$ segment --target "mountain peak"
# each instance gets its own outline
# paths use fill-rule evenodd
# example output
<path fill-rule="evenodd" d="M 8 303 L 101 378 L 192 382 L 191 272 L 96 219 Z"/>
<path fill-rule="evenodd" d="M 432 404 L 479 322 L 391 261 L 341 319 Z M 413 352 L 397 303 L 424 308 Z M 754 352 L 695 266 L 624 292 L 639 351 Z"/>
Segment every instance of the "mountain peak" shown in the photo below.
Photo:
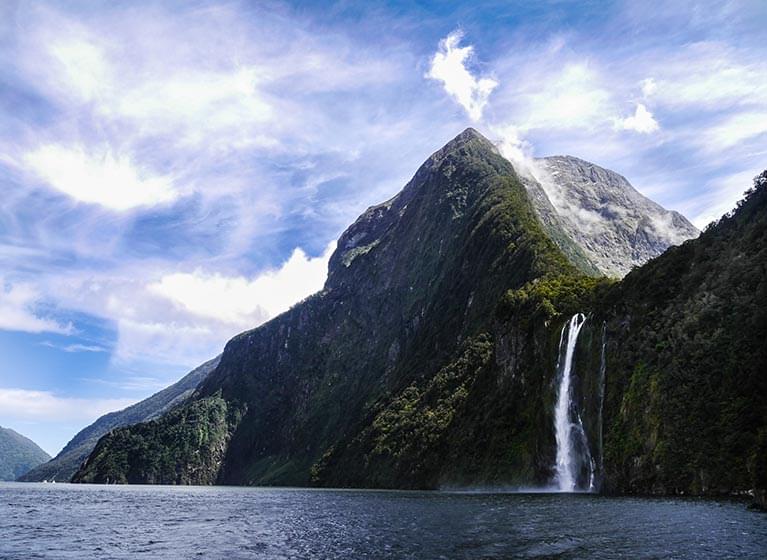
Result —
<path fill-rule="evenodd" d="M 431 211 L 424 208 L 422 212 L 437 211 L 436 207 L 454 194 L 444 189 L 452 173 L 461 173 L 472 167 L 479 161 L 485 161 L 496 173 L 515 174 L 511 163 L 502 158 L 497 148 L 485 137 L 470 126 L 463 131 L 430 156 L 421 166 L 410 181 L 397 195 L 382 203 L 368 208 L 340 237 L 336 249 L 330 260 L 328 280 L 324 288 L 329 289 L 338 285 L 339 278 L 346 277 L 346 270 L 356 258 L 373 250 L 387 232 L 399 222 L 413 200 L 417 198 L 430 201 L 434 207 Z M 466 200 L 449 202 L 455 207 L 454 212 L 459 212 L 459 208 Z M 470 181 L 461 187 L 474 189 L 479 181 Z M 440 185 L 434 190 L 434 185 Z"/>
<path fill-rule="evenodd" d="M 476 139 L 487 140 L 482 134 L 472 127 L 468 127 L 463 130 L 460 134 L 456 136 L 454 140 L 462 140 L 466 141 L 467 140 Z"/>
<path fill-rule="evenodd" d="M 470 144 L 475 143 L 479 146 L 489 149 L 495 153 L 499 153 L 494 144 L 474 128 L 468 127 L 451 140 L 435 153 L 432 157 L 442 154 L 448 153 L 464 147 Z"/>

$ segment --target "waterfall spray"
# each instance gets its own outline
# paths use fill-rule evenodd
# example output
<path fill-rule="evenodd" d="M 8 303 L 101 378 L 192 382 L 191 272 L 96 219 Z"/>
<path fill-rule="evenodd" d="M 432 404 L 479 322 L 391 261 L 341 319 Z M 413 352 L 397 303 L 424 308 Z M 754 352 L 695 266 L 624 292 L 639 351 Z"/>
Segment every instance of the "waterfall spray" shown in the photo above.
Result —
<path fill-rule="evenodd" d="M 564 326 L 561 334 L 557 370 L 559 381 L 554 417 L 556 445 L 556 462 L 554 466 L 555 476 L 554 481 L 559 491 L 572 492 L 579 490 L 579 476 L 584 466 L 588 469 L 588 487 L 590 491 L 593 487 L 595 466 L 590 453 L 587 438 L 579 410 L 573 398 L 572 383 L 573 360 L 578 336 L 586 319 L 583 314 L 578 313 Z"/>

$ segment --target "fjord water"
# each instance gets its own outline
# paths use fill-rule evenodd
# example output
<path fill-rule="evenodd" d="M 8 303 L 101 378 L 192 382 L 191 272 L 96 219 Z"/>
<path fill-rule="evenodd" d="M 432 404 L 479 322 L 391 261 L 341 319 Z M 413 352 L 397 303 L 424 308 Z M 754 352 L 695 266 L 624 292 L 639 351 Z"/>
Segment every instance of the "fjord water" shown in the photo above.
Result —
<path fill-rule="evenodd" d="M 747 510 L 741 502 L 682 499 L 607 498 L 589 494 L 526 494 L 356 491 L 220 487 L 195 487 L 56 485 L 0 483 L 0 559 L 143 559 L 169 558 L 284 559 L 344 558 L 357 559 L 569 558 L 588 559 L 615 558 L 767 558 L 767 515 Z"/>

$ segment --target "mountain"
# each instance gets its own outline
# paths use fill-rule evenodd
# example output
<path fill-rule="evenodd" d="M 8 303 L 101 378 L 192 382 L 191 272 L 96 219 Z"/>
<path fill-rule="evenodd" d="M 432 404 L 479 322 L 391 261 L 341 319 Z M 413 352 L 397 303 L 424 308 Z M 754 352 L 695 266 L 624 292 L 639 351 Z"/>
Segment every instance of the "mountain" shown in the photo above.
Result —
<path fill-rule="evenodd" d="M 148 421 L 158 418 L 188 398 L 199 384 L 218 364 L 219 356 L 197 367 L 173 385 L 121 411 L 106 414 L 76 434 L 73 438 L 56 457 L 48 461 L 49 457 L 18 478 L 20 482 L 39 482 L 45 480 L 69 481 L 93 450 L 99 439 L 113 429 Z"/>
<path fill-rule="evenodd" d="M 763 506 L 767 482 L 767 305 L 767 172 L 763 172 L 736 210 L 702 233 L 699 238 L 675 247 L 631 273 L 605 293 L 597 310 L 605 322 L 607 346 L 604 415 L 605 464 L 610 491 L 623 493 L 722 494 L 761 489 Z"/>
<path fill-rule="evenodd" d="M 14 480 L 36 466 L 49 460 L 50 456 L 32 441 L 11 429 L 0 427 L 0 480 Z"/>
<path fill-rule="evenodd" d="M 331 258 L 325 289 L 258 328 L 235 337 L 226 346 L 218 367 L 200 386 L 193 401 L 155 422 L 117 431 L 100 441 L 84 468 L 75 476 L 76 481 L 304 485 L 311 483 L 356 484 L 363 471 L 337 471 L 334 477 L 321 475 L 322 457 L 329 457 L 370 422 L 371 417 L 415 383 L 425 383 L 449 372 L 463 376 L 477 375 L 492 364 L 492 343 L 487 334 L 495 321 L 495 308 L 505 292 L 547 275 L 580 274 L 546 234 L 512 166 L 489 141 L 469 128 L 430 157 L 397 197 L 367 210 L 341 237 Z M 429 424 L 427 437 L 437 441 L 446 431 L 454 407 L 464 406 L 466 389 L 457 390 L 451 405 Z M 408 479 L 372 479 L 372 472 L 366 485 L 415 487 L 430 484 L 438 472 Z"/>
<path fill-rule="evenodd" d="M 351 486 L 396 488 L 539 487 L 619 493 L 700 494 L 763 492 L 767 487 L 767 390 L 764 370 L 767 329 L 764 304 L 766 286 L 767 174 L 736 211 L 702 234 L 636 268 L 620 281 L 598 277 L 583 258 L 585 251 L 569 237 L 553 202 L 547 224 L 532 182 L 522 176 L 476 131 L 468 129 L 430 157 L 397 197 L 367 210 L 340 238 L 324 289 L 261 327 L 238 335 L 227 344 L 219 364 L 187 402 L 154 421 L 115 430 L 101 439 L 74 481 L 84 482 Z M 626 242 L 647 250 L 646 237 L 627 237 Z"/>

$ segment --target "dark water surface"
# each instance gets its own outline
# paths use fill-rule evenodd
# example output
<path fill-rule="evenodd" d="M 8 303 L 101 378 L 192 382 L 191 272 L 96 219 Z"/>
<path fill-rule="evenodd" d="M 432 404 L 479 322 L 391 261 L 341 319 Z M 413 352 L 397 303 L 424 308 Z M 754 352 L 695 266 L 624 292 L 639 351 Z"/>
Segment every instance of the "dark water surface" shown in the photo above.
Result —
<path fill-rule="evenodd" d="M 57 485 L 0 483 L 0 559 L 64 558 L 89 559 L 209 558 L 214 559 L 394 558 L 423 559 L 450 558 L 630 558 L 767 558 L 767 515 L 747 510 L 742 503 L 704 500 L 609 498 L 585 495 L 525 494 L 480 494 L 187 487 Z"/>

